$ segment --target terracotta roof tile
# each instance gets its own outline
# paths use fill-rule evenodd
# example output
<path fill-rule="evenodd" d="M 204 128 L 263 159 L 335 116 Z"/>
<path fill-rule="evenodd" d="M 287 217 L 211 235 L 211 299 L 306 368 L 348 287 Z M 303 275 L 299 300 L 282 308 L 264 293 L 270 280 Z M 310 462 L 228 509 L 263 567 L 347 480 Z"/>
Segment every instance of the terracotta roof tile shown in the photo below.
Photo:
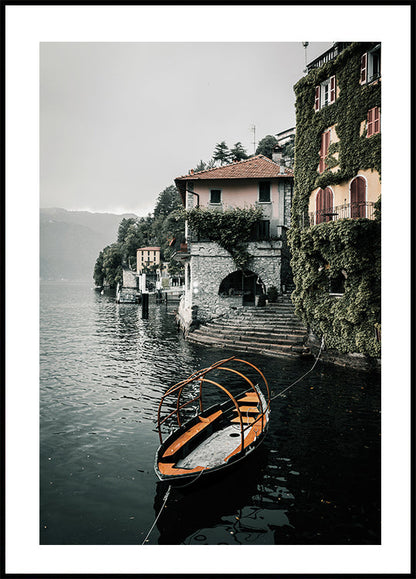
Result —
<path fill-rule="evenodd" d="M 284 167 L 284 173 L 280 173 L 280 166 L 268 158 L 262 155 L 258 155 L 245 160 L 211 169 L 196 172 L 176 178 L 175 182 L 181 181 L 200 180 L 223 179 L 271 178 L 292 177 L 293 171 Z"/>

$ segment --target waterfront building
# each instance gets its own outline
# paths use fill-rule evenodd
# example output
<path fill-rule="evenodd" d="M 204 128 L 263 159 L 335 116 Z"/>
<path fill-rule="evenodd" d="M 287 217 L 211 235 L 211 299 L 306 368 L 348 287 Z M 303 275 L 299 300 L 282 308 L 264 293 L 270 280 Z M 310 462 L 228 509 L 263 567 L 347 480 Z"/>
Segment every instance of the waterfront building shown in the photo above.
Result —
<path fill-rule="evenodd" d="M 160 247 L 151 247 L 143 247 L 137 249 L 137 273 L 138 275 L 142 274 L 144 270 L 147 270 L 152 267 L 154 271 L 160 263 Z"/>
<path fill-rule="evenodd" d="M 292 255 L 292 267 L 296 288 L 292 297 L 298 312 L 311 329 L 319 336 L 324 335 L 327 345 L 342 352 L 355 353 L 377 357 L 380 353 L 380 230 L 381 160 L 381 73 L 380 44 L 376 42 L 337 43 L 307 66 L 306 75 L 294 86 L 296 97 L 295 184 L 292 211 L 292 227 L 289 238 Z"/>
<path fill-rule="evenodd" d="M 246 160 L 199 172 L 190 171 L 188 175 L 176 178 L 175 183 L 187 210 L 197 207 L 210 211 L 223 212 L 230 208 L 258 207 L 262 209 L 262 217 L 253 231 L 246 250 L 251 257 L 248 268 L 237 267 L 229 252 L 215 242 L 199 237 L 186 226 L 186 243 L 176 256 L 185 263 L 185 296 L 181 302 L 179 314 L 184 328 L 188 329 L 193 320 L 205 321 L 248 305 L 254 305 L 259 295 L 266 293 L 271 286 L 276 287 L 278 292 L 284 291 L 291 278 L 286 239 L 286 232 L 290 225 L 290 212 L 293 189 L 293 171 L 276 163 L 261 154 Z"/>

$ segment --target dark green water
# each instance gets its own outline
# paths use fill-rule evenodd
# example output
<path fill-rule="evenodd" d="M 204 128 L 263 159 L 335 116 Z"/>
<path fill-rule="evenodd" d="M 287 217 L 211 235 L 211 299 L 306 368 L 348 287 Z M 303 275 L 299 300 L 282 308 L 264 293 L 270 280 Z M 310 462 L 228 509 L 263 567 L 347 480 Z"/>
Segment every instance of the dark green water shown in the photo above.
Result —
<path fill-rule="evenodd" d="M 160 398 L 167 388 L 195 370 L 234 353 L 229 351 L 205 348 L 188 343 L 177 333 L 172 313 L 178 304 L 150 305 L 148 319 L 142 319 L 140 305 L 115 304 L 114 296 L 98 294 L 87 284 L 43 283 L 41 287 L 40 385 L 41 453 L 40 544 L 141 544 L 159 511 L 166 488 L 159 484 L 152 468 L 158 440 L 154 422 Z M 270 428 L 266 440 L 248 463 L 212 484 L 171 491 L 168 503 L 150 537 L 149 544 L 380 544 L 380 378 L 378 374 L 369 374 L 325 365 L 319 362 L 312 373 L 272 404 Z M 246 354 L 245 359 L 254 362 L 265 374 L 274 393 L 280 392 L 309 369 L 313 362 L 266 358 Z"/>

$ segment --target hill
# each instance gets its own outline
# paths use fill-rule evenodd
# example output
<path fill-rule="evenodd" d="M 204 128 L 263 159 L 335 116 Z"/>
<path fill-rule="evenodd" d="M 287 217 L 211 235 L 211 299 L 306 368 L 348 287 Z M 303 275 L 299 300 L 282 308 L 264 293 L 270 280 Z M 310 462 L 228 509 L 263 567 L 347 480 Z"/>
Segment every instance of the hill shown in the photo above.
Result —
<path fill-rule="evenodd" d="M 135 214 L 127 214 L 119 215 L 107 213 L 96 213 L 84 211 L 69 211 L 58 208 L 40 209 L 40 276 L 42 280 L 93 281 L 93 271 L 95 262 L 100 251 L 106 246 L 114 242 L 117 238 L 117 233 L 120 222 L 123 218 L 137 218 Z"/>

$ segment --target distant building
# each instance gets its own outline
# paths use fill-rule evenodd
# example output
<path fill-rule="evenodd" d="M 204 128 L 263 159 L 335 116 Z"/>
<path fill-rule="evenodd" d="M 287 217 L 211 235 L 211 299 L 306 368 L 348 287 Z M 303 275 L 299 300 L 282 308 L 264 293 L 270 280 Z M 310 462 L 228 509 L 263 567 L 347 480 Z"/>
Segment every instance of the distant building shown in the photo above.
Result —
<path fill-rule="evenodd" d="M 160 247 L 155 247 L 143 247 L 137 249 L 137 273 L 140 274 L 147 270 L 153 266 L 158 266 L 160 263 Z"/>
<path fill-rule="evenodd" d="M 263 216 L 246 249 L 252 257 L 248 271 L 237 268 L 230 254 L 216 243 L 199 238 L 186 227 L 186 250 L 182 249 L 177 255 L 185 264 L 185 296 L 181 303 L 180 311 L 185 327 L 189 327 L 192 319 L 207 320 L 230 311 L 234 308 L 254 304 L 258 295 L 266 292 L 269 287 L 274 286 L 281 292 L 290 275 L 290 269 L 286 243 L 286 231 L 290 224 L 290 212 L 293 188 L 293 172 L 262 155 L 258 155 L 245 160 L 209 170 L 197 172 L 191 171 L 188 175 L 176 178 L 175 182 L 186 210 L 198 206 L 214 211 L 223 211 L 228 208 L 255 206 L 262 207 Z"/>
<path fill-rule="evenodd" d="M 277 142 L 273 148 L 272 156 L 272 160 L 278 164 L 289 168 L 293 169 L 294 163 L 294 152 L 295 140 L 296 128 L 294 127 L 276 134 L 276 138 Z"/>

